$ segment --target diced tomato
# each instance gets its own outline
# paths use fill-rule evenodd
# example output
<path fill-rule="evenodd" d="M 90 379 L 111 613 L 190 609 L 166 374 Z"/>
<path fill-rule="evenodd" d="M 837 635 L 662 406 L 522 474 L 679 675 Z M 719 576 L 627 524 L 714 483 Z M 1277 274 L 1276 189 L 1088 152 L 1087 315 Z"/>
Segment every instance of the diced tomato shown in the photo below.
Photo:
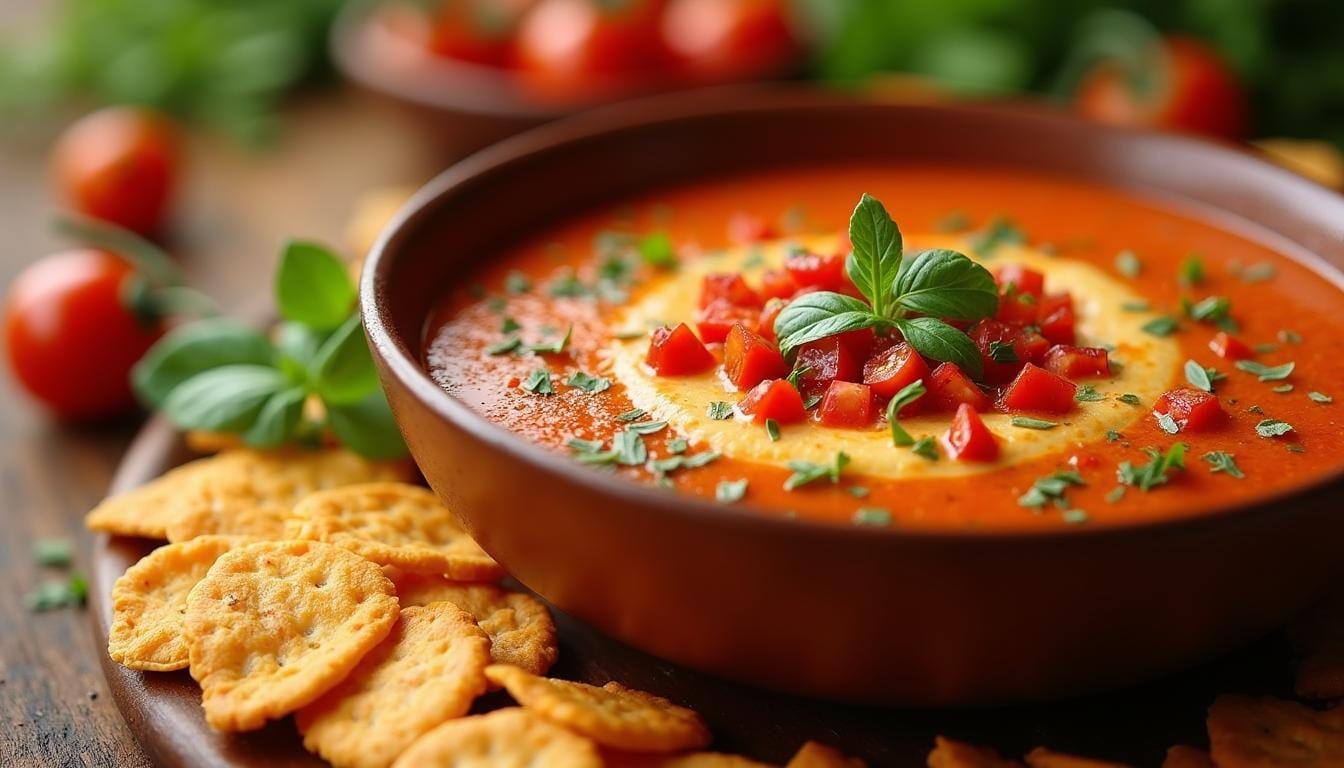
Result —
<path fill-rule="evenodd" d="M 1047 371 L 1072 379 L 1094 376 L 1105 377 L 1110 376 L 1110 367 L 1107 350 L 1103 348 L 1081 348 L 1062 344 L 1053 346 L 1045 356 L 1042 365 Z"/>
<path fill-rule="evenodd" d="M 1209 343 L 1209 348 L 1221 358 L 1234 361 L 1250 358 L 1254 356 L 1253 348 L 1239 339 L 1224 332 L 1218 332 Z"/>
<path fill-rule="evenodd" d="M 802 345 L 797 355 L 795 366 L 800 367 L 806 366 L 807 370 L 799 377 L 801 389 L 809 396 L 823 393 L 834 380 L 856 382 L 861 380 L 862 374 L 863 356 L 856 354 L 850 346 L 839 336 L 832 336 Z"/>
<path fill-rule="evenodd" d="M 774 326 L 779 314 L 788 304 L 787 300 L 775 298 L 767 301 L 760 315 L 757 330 L 758 335 L 772 343 L 777 343 L 777 337 Z"/>
<path fill-rule="evenodd" d="M 749 307 L 737 306 L 722 298 L 714 301 L 697 312 L 696 325 L 700 338 L 706 343 L 722 343 L 735 323 L 746 323 L 753 328 L 758 323 L 759 311 Z"/>
<path fill-rule="evenodd" d="M 866 427 L 872 424 L 876 415 L 875 400 L 871 389 L 868 385 L 835 380 L 827 389 L 820 406 L 820 419 L 823 424 L 830 426 L 856 428 Z"/>
<path fill-rule="evenodd" d="M 929 375 L 929 368 L 923 359 L 908 343 L 900 342 L 874 355 L 864 364 L 862 380 L 865 384 L 869 385 L 877 396 L 888 399 L 905 387 Z"/>
<path fill-rule="evenodd" d="M 1200 432 L 1210 430 L 1222 424 L 1226 416 L 1217 397 L 1211 393 L 1188 388 L 1178 388 L 1163 394 L 1154 405 L 1154 413 L 1168 416 L 1184 431 Z"/>
<path fill-rule="evenodd" d="M 773 298 L 788 298 L 794 295 L 799 286 L 787 271 L 771 269 L 764 272 L 762 276 L 762 286 L 759 292 L 760 297 L 767 301 Z"/>
<path fill-rule="evenodd" d="M 685 323 L 681 323 L 674 330 L 664 327 L 654 330 L 645 362 L 659 375 L 670 376 L 696 374 L 714 367 L 716 362 L 713 356 Z"/>
<path fill-rule="evenodd" d="M 1016 264 L 1006 264 L 998 269 L 995 274 L 997 284 L 1002 293 L 1014 295 L 1030 295 L 1036 297 L 1044 296 L 1044 276 L 1041 272 Z"/>
<path fill-rule="evenodd" d="M 735 306 L 755 308 L 759 309 L 763 303 L 757 293 L 748 285 L 740 274 L 732 273 L 712 273 L 704 276 L 698 306 L 703 309 L 717 300 L 724 300 Z"/>
<path fill-rule="evenodd" d="M 989 382 L 1002 382 L 1011 380 L 1029 359 L 1029 353 L 1025 345 L 1018 345 L 1017 341 L 1022 331 L 1022 326 L 997 320 L 986 319 L 978 322 L 967 333 L 979 349 L 983 363 L 985 380 Z M 993 356 L 996 351 L 999 357 Z"/>
<path fill-rule="evenodd" d="M 1075 406 L 1076 385 L 1063 377 L 1045 370 L 1033 364 L 1028 363 L 1008 387 L 1003 396 L 1002 403 L 1007 410 L 1018 411 L 1035 411 L 1053 413 L 1063 413 L 1072 410 Z"/>
<path fill-rule="evenodd" d="M 841 343 L 860 361 L 866 359 L 871 352 L 875 342 L 876 332 L 871 328 L 863 328 L 838 334 Z"/>
<path fill-rule="evenodd" d="M 770 418 L 781 424 L 796 423 L 806 418 L 806 410 L 801 396 L 797 389 L 785 379 L 774 379 L 760 382 L 738 403 L 738 408 L 743 414 L 751 416 L 756 423 L 763 423 Z"/>
<path fill-rule="evenodd" d="M 747 245 L 772 239 L 778 235 L 775 228 L 760 216 L 746 212 L 738 212 L 733 214 L 729 220 L 727 228 L 729 239 L 736 243 Z"/>
<path fill-rule="evenodd" d="M 992 432 L 985 426 L 978 413 L 972 406 L 962 403 L 958 408 L 948 429 L 941 437 L 941 442 L 947 454 L 955 460 L 985 462 L 996 460 L 999 453 L 998 443 Z"/>
<path fill-rule="evenodd" d="M 747 390 L 766 379 L 786 377 L 789 372 L 789 366 L 775 346 L 750 330 L 745 324 L 734 324 L 728 333 L 724 348 L 724 370 L 727 377 L 739 391 Z"/>
<path fill-rule="evenodd" d="M 1035 323 L 1038 318 L 1039 300 L 1036 296 L 1027 294 L 1005 293 L 1000 298 L 995 318 L 1002 321 L 1026 325 Z"/>
<path fill-rule="evenodd" d="M 1049 340 L 1058 344 L 1075 344 L 1075 323 L 1076 319 L 1071 295 L 1066 293 L 1044 295 L 1038 302 L 1038 324 L 1043 335 Z"/>
<path fill-rule="evenodd" d="M 932 404 L 944 409 L 951 410 L 962 404 L 967 404 L 979 411 L 988 410 L 992 405 L 990 398 L 954 363 L 942 363 L 929 374 L 927 381 L 928 393 L 925 398 Z"/>
<path fill-rule="evenodd" d="M 845 273 L 845 256 L 841 254 L 824 255 L 798 249 L 786 257 L 785 268 L 799 286 L 819 288 L 823 290 L 843 292 L 853 287 Z"/>

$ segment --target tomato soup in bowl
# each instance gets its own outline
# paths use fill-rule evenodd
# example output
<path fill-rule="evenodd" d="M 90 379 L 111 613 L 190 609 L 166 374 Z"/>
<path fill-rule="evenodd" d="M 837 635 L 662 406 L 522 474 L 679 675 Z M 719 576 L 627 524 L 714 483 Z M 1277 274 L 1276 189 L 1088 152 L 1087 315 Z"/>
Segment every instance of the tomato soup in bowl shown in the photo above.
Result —
<path fill-rule="evenodd" d="M 1121 133 L 1022 110 L 862 105 L 810 95 L 759 93 L 663 99 L 583 118 L 513 140 L 450 170 L 421 195 L 375 252 L 364 286 L 366 319 L 400 425 L 426 476 L 486 547 L 522 581 L 564 609 L 637 646 L 681 663 L 774 688 L 835 698 L 915 704 L 964 704 L 1040 698 L 1128 682 L 1236 645 L 1288 618 L 1338 573 L 1344 519 L 1330 508 L 1344 461 L 1336 391 L 1344 380 L 1344 296 L 1336 263 L 1343 250 L 1324 221 L 1344 208 L 1336 196 L 1238 153 L 1184 139 Z"/>

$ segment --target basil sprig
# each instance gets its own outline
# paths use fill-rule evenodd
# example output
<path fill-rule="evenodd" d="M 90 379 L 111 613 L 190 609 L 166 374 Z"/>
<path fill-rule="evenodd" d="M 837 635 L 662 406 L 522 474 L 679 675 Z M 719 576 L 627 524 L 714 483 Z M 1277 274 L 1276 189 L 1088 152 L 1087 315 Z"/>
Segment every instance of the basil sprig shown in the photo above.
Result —
<path fill-rule="evenodd" d="M 781 350 L 786 356 L 803 344 L 845 332 L 866 328 L 895 329 L 922 355 L 936 360 L 952 362 L 977 379 L 983 372 L 978 349 L 968 336 L 940 319 L 975 320 L 995 314 L 999 297 L 994 279 L 986 269 L 958 252 L 937 248 L 903 259 L 903 241 L 898 227 L 880 201 L 864 193 L 850 218 L 849 233 L 854 249 L 846 260 L 846 273 L 867 301 L 834 292 L 809 292 L 790 303 L 776 319 L 775 327 Z"/>
<path fill-rule="evenodd" d="M 275 279 L 276 301 L 282 320 L 273 337 L 229 318 L 210 318 L 177 327 L 153 346 L 132 371 L 132 382 L 139 397 L 181 429 L 197 429 L 238 434 L 249 446 L 272 447 L 293 442 L 311 442 L 328 431 L 352 451 L 373 459 L 403 456 L 406 449 L 379 384 L 355 306 L 355 288 L 341 260 L 320 245 L 296 242 L 285 247 Z M 322 402 L 321 414 L 315 416 L 304 407 L 312 398 Z"/>

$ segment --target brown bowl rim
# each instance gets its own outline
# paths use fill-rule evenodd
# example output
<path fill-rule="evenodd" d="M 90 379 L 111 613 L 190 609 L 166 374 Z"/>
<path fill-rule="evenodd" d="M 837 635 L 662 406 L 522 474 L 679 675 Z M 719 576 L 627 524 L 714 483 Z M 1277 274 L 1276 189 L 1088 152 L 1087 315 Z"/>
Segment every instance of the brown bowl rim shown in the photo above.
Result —
<path fill-rule="evenodd" d="M 425 407 L 482 442 L 508 454 L 511 459 L 628 504 L 699 518 L 844 539 L 891 537 L 909 541 L 1003 542 L 1126 536 L 1203 526 L 1240 524 L 1256 516 L 1274 514 L 1280 506 L 1331 489 L 1344 490 L 1344 467 L 1283 491 L 1196 515 L 1098 526 L 1060 526 L 1043 530 L 937 529 L 862 526 L 765 514 L 763 508 L 747 504 L 728 505 L 601 474 L 549 449 L 535 445 L 472 410 L 437 386 L 410 351 L 418 346 L 397 335 L 385 304 L 395 255 L 415 224 L 428 215 L 436 200 L 456 187 L 501 168 L 523 162 L 533 155 L 563 151 L 567 144 L 622 130 L 632 130 L 727 112 L 745 113 L 778 109 L 841 108 L 847 104 L 873 106 L 868 102 L 808 87 L 756 84 L 663 94 L 605 106 L 521 132 L 457 161 L 420 188 L 383 229 L 367 256 L 360 282 L 359 303 L 368 341 L 394 378 Z M 984 120 L 1029 119 L 1051 122 L 1075 131 L 1122 135 L 1214 153 L 1214 162 L 1239 163 L 1250 171 L 1315 196 L 1317 205 L 1334 205 L 1333 214 L 1323 211 L 1314 218 L 1344 220 L 1344 196 L 1234 145 L 1185 135 L 1101 125 L 1061 112 L 1013 103 L 892 104 L 897 109 L 958 112 Z M 1310 261 L 1281 252 L 1281 256 L 1303 265 L 1344 291 L 1344 269 L 1298 243 Z M 1209 203 L 1158 188 L 1156 197 L 1195 203 L 1199 208 L 1223 210 Z M 1234 218 L 1263 228 L 1263 224 L 1237 213 Z"/>

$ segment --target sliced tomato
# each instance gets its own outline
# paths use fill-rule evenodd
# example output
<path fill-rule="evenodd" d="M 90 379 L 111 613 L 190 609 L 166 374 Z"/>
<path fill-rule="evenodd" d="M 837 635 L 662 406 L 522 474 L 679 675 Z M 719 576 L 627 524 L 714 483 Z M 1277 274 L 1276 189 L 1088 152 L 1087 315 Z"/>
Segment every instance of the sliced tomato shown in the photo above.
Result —
<path fill-rule="evenodd" d="M 1038 323 L 1042 335 L 1056 344 L 1074 344 L 1076 339 L 1075 323 L 1076 319 L 1072 298 L 1068 292 L 1043 295 L 1038 302 Z"/>
<path fill-rule="evenodd" d="M 1036 296 L 1028 294 L 1004 293 L 1000 298 L 994 319 L 1024 325 L 1033 324 L 1037 321 L 1039 312 L 1039 300 Z"/>
<path fill-rule="evenodd" d="M 1254 349 L 1243 341 L 1224 332 L 1218 332 L 1209 343 L 1209 348 L 1221 358 L 1234 361 L 1254 357 Z"/>
<path fill-rule="evenodd" d="M 1029 295 L 1035 297 L 1040 297 L 1044 295 L 1044 276 L 1041 272 L 1016 264 L 1008 264 L 999 268 L 995 273 L 996 282 L 1001 292 L 1006 295 Z"/>
<path fill-rule="evenodd" d="M 987 462 L 997 459 L 999 452 L 998 442 L 992 432 L 985 426 L 978 413 L 972 406 L 962 402 L 958 407 L 948 430 L 942 435 L 940 440 L 947 454 L 954 459 L 964 461 Z"/>
<path fill-rule="evenodd" d="M 735 305 L 725 299 L 719 298 L 697 312 L 696 325 L 700 338 L 706 343 L 720 343 L 724 341 L 734 324 L 745 323 L 753 327 L 758 323 L 759 311 L 753 308 Z"/>
<path fill-rule="evenodd" d="M 872 390 L 868 385 L 836 380 L 827 389 L 820 406 L 820 421 L 827 426 L 854 428 L 867 427 L 874 422 L 876 415 L 876 405 Z"/>
<path fill-rule="evenodd" d="M 763 303 L 760 297 L 746 282 L 739 273 L 711 273 L 703 276 L 698 305 L 702 309 L 721 299 L 735 306 L 755 308 L 759 309 Z"/>
<path fill-rule="evenodd" d="M 1178 388 L 1163 394 L 1154 405 L 1154 415 L 1167 415 L 1184 431 L 1199 432 L 1214 429 L 1225 421 L 1226 415 L 1217 397 L 1211 393 L 1188 388 Z"/>
<path fill-rule="evenodd" d="M 697 374 L 713 368 L 716 362 L 713 356 L 685 323 L 681 323 L 673 329 L 662 327 L 653 332 L 649 349 L 644 362 L 658 375 L 669 376 Z"/>
<path fill-rule="evenodd" d="M 1042 365 L 1047 371 L 1072 379 L 1088 377 L 1109 377 L 1111 373 L 1107 350 L 1103 348 L 1077 347 L 1066 345 L 1055 345 L 1045 355 Z"/>
<path fill-rule="evenodd" d="M 863 356 L 856 354 L 853 348 L 838 335 L 801 345 L 795 363 L 796 367 L 806 366 L 807 370 L 799 377 L 801 389 L 809 396 L 823 394 L 833 380 L 854 382 L 860 381 L 862 376 Z"/>
<path fill-rule="evenodd" d="M 727 377 L 739 391 L 747 390 L 766 379 L 786 377 L 790 368 L 777 348 L 743 324 L 734 324 L 728 333 L 724 348 L 724 370 Z"/>
<path fill-rule="evenodd" d="M 1063 413 L 1072 410 L 1075 406 L 1076 385 L 1063 377 L 1045 370 L 1028 362 L 1003 394 L 1002 403 L 1005 409 L 1013 411 L 1033 411 L 1053 413 Z"/>
<path fill-rule="evenodd" d="M 788 298 L 794 295 L 799 287 L 793 278 L 786 270 L 778 269 L 771 269 L 764 272 L 762 276 L 762 285 L 759 293 L 762 299 L 767 301 L 772 298 Z"/>
<path fill-rule="evenodd" d="M 942 363 L 931 372 L 927 379 L 928 394 L 920 400 L 927 399 L 931 404 L 946 410 L 952 410 L 964 403 L 982 412 L 992 407 L 992 400 L 954 363 Z"/>
<path fill-rule="evenodd" d="M 748 212 L 742 211 L 733 214 L 728 221 L 727 230 L 729 239 L 735 243 L 743 245 L 755 244 L 775 238 L 778 234 L 774 227 L 763 218 Z"/>
<path fill-rule="evenodd" d="M 772 343 L 777 343 L 778 341 L 774 326 L 778 317 L 788 302 L 784 299 L 774 298 L 767 301 L 760 315 L 756 332 L 763 338 Z"/>
<path fill-rule="evenodd" d="M 799 286 L 831 291 L 842 292 L 852 289 L 852 284 L 845 273 L 845 256 L 840 254 L 818 254 L 798 248 L 786 257 L 785 268 Z"/>
<path fill-rule="evenodd" d="M 797 389 L 785 379 L 774 379 L 760 382 L 738 403 L 738 410 L 742 413 L 753 417 L 754 422 L 761 423 L 771 419 L 781 424 L 795 423 L 806 419 L 806 410 L 801 396 Z"/>
<path fill-rule="evenodd" d="M 908 343 L 900 342 L 872 356 L 865 364 L 863 370 L 862 381 L 871 387 L 875 395 L 888 400 L 905 387 L 929 375 L 929 368 L 923 359 Z"/>

